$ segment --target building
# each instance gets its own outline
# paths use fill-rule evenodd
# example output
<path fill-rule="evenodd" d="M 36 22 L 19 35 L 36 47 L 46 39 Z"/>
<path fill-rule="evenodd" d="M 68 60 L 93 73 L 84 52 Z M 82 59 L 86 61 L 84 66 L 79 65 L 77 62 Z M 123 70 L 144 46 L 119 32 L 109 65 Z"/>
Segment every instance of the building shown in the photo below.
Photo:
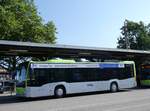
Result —
<path fill-rule="evenodd" d="M 8 71 L 5 69 L 1 67 L 0 68 L 0 81 L 8 80 L 12 80 L 12 78 Z"/>

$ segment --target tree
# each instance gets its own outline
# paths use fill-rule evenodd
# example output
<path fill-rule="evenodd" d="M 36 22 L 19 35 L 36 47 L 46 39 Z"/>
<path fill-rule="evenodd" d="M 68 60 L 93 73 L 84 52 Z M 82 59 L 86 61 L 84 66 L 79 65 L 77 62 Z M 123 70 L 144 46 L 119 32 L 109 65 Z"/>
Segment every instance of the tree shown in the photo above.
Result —
<path fill-rule="evenodd" d="M 25 41 L 34 42 L 51 43 L 55 43 L 56 35 L 55 37 L 56 31 L 56 30 L 55 26 L 53 22 L 48 22 L 47 24 L 43 24 L 42 18 L 38 15 L 37 10 L 34 4 L 34 0 L 0 0 L 0 39 L 6 40 Z"/>
<path fill-rule="evenodd" d="M 3 40 L 22 41 L 29 42 L 46 43 L 50 43 L 54 44 L 56 39 L 56 29 L 55 24 L 51 21 L 45 24 L 44 23 L 42 19 L 38 14 L 36 6 L 34 4 L 34 0 L 0 0 L 0 39 Z M 19 63 L 17 62 L 23 60 L 23 61 L 27 59 L 24 57 L 0 57 L 1 58 L 0 65 L 5 68 L 7 69 L 9 65 L 10 70 L 13 69 L 15 69 L 15 65 L 13 65 Z"/>
<path fill-rule="evenodd" d="M 118 44 L 117 48 L 124 48 L 122 49 L 128 48 L 132 49 L 145 50 L 149 50 L 150 48 L 150 24 L 146 25 L 142 22 L 141 21 L 138 23 L 132 21 L 126 20 L 125 20 L 124 24 L 121 29 L 121 35 L 118 39 Z"/>
<path fill-rule="evenodd" d="M 142 22 L 141 21 L 137 23 L 138 22 L 128 21 L 130 20 L 125 20 L 124 24 L 121 29 L 121 35 L 118 39 L 118 44 L 117 48 L 123 48 L 123 49 L 127 48 L 139 50 L 149 50 L 150 48 L 150 24 L 146 25 Z M 132 58 L 133 62 L 134 60 L 136 64 L 137 77 L 136 75 L 137 79 L 137 83 L 139 84 L 140 76 L 140 70 L 141 64 L 146 63 L 148 62 L 149 64 L 149 58 L 145 57 L 144 58 L 138 57 L 134 58 Z"/>

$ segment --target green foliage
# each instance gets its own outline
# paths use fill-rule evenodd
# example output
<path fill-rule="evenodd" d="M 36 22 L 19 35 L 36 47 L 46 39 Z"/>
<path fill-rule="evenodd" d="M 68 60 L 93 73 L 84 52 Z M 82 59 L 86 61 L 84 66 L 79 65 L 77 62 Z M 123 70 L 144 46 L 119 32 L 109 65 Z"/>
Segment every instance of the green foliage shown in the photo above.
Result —
<path fill-rule="evenodd" d="M 129 45 L 131 49 L 145 50 L 149 50 L 150 48 L 150 24 L 146 25 L 142 22 L 141 21 L 138 23 L 131 21 L 126 20 L 125 19 L 124 26 L 122 26 L 121 31 L 121 35 L 118 39 L 118 44 L 117 48 L 126 48 L 126 43 L 128 43 L 128 45 Z M 127 40 L 129 41 L 126 41 Z"/>
<path fill-rule="evenodd" d="M 48 22 L 47 24 L 43 24 L 42 18 L 39 16 L 36 8 L 34 4 L 34 0 L 0 0 L 0 39 L 6 40 L 23 41 L 35 42 L 46 43 L 55 43 L 56 37 L 56 30 L 55 26 L 53 22 Z"/>
<path fill-rule="evenodd" d="M 142 22 L 141 21 L 139 22 L 135 22 L 127 20 L 125 20 L 124 24 L 121 29 L 121 35 L 118 39 L 118 44 L 117 48 L 123 48 L 123 49 L 127 48 L 139 50 L 150 50 L 150 24 L 146 25 Z M 140 78 L 140 70 L 141 64 L 146 63 L 150 63 L 149 60 L 149 58 L 145 57 L 141 57 L 136 56 L 136 57 L 130 59 L 134 61 L 135 61 L 136 65 L 137 79 L 138 82 Z M 130 47 L 127 47 L 128 46 Z"/>
<path fill-rule="evenodd" d="M 42 19 L 38 14 L 36 7 L 34 4 L 34 0 L 0 0 L 0 39 L 3 40 L 21 41 L 28 42 L 48 43 L 55 43 L 56 37 L 56 29 L 55 24 L 51 21 L 45 24 L 43 23 Z M 24 57 L 10 57 L 0 56 L 0 66 L 9 70 L 10 71 L 15 69 L 18 64 L 25 61 L 29 59 L 30 58 Z"/>

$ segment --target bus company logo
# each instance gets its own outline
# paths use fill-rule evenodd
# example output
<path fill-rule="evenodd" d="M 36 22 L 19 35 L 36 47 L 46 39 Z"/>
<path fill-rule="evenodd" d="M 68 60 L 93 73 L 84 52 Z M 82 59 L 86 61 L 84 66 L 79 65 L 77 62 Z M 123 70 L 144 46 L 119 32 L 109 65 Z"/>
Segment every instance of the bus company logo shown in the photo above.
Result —
<path fill-rule="evenodd" d="M 52 65 L 44 64 L 31 64 L 31 68 L 50 68 L 51 66 Z"/>
<path fill-rule="evenodd" d="M 31 68 L 36 68 L 37 66 L 37 64 L 31 64 Z"/>
<path fill-rule="evenodd" d="M 36 68 L 54 68 L 54 65 L 52 64 L 35 64 L 37 65 Z"/>
<path fill-rule="evenodd" d="M 99 67 L 102 68 L 124 68 L 125 67 L 124 64 L 99 64 Z"/>
<path fill-rule="evenodd" d="M 120 68 L 124 68 L 125 67 L 124 64 L 118 64 L 119 69 Z"/>

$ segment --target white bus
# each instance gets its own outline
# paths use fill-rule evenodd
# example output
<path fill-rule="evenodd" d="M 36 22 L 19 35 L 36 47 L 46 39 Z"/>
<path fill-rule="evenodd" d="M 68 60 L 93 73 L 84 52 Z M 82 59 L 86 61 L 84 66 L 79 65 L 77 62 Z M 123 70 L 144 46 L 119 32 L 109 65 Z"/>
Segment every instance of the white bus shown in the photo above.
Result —
<path fill-rule="evenodd" d="M 83 93 L 87 92 L 104 91 L 109 91 L 115 92 L 122 89 L 127 88 L 131 88 L 136 87 L 136 80 L 135 65 L 133 61 L 119 62 L 89 62 L 85 63 L 81 62 L 77 62 L 77 63 L 71 60 L 49 60 L 51 61 L 41 62 L 29 62 L 27 66 L 22 65 L 17 75 L 18 81 L 16 88 L 16 92 L 17 96 L 30 97 L 36 97 L 51 96 L 62 97 L 66 95 L 66 94 Z"/>

